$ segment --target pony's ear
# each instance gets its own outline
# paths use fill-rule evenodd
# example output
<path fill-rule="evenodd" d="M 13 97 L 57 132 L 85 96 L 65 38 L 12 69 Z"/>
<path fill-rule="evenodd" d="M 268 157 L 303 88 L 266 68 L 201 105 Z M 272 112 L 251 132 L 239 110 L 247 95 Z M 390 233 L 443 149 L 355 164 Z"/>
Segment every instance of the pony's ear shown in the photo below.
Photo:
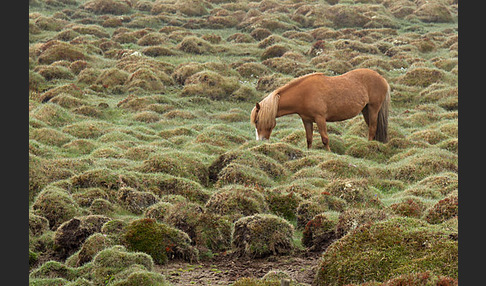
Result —
<path fill-rule="evenodd" d="M 256 111 L 259 111 L 260 109 L 260 105 L 257 101 L 256 106 Z"/>

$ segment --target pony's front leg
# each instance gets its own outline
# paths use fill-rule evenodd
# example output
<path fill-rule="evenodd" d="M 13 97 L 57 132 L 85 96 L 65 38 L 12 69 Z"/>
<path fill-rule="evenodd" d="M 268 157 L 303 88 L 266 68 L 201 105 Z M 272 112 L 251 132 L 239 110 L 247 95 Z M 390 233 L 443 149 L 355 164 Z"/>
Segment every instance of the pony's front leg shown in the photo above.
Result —
<path fill-rule="evenodd" d="M 311 120 L 302 119 L 303 121 L 304 126 L 306 134 L 307 148 L 310 149 L 311 149 L 313 137 L 313 121 Z"/>
<path fill-rule="evenodd" d="M 316 123 L 318 127 L 319 132 L 323 143 L 327 151 L 330 151 L 329 143 L 329 139 L 327 133 L 326 119 L 323 117 L 318 117 L 320 118 L 316 118 Z"/>

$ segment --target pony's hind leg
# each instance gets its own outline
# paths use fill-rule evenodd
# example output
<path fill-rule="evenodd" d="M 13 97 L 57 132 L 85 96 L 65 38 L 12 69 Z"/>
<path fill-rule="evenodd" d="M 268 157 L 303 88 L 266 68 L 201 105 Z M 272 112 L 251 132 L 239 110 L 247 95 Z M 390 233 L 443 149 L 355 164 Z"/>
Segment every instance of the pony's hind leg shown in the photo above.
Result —
<path fill-rule="evenodd" d="M 312 145 L 313 135 L 313 121 L 309 120 L 302 119 L 303 121 L 304 126 L 306 134 L 307 148 L 310 149 Z"/>
<path fill-rule="evenodd" d="M 368 110 L 368 105 L 365 105 L 365 106 L 362 111 L 362 114 L 366 123 L 367 126 L 369 126 L 369 120 L 368 115 L 369 117 Z"/>
<path fill-rule="evenodd" d="M 318 127 L 321 138 L 324 145 L 327 151 L 330 151 L 329 143 L 329 139 L 327 133 L 326 119 L 324 118 L 316 118 L 316 123 Z"/>
<path fill-rule="evenodd" d="M 380 106 L 379 105 L 377 109 L 376 106 L 370 105 L 369 104 L 367 110 L 368 116 L 367 121 L 369 129 L 368 135 L 368 139 L 369 141 L 373 140 L 376 134 L 378 118 L 378 114 Z M 365 115 L 365 119 L 366 121 L 366 117 Z"/>

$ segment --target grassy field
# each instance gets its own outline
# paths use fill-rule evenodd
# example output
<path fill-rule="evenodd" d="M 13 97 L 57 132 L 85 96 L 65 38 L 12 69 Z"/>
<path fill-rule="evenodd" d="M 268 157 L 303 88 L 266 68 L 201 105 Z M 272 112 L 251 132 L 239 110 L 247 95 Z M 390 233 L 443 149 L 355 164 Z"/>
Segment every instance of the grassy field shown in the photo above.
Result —
<path fill-rule="evenodd" d="M 408 0 L 231 1 L 221 0 L 29 0 L 29 260 L 31 285 L 183 285 L 157 269 L 178 262 L 225 261 L 275 259 L 313 252 L 322 256 L 313 265 L 313 285 L 458 285 L 458 53 L 457 4 L 455 0 L 412 1 Z M 371 68 L 385 77 L 392 87 L 388 143 L 367 142 L 367 127 L 361 115 L 347 121 L 328 123 L 331 153 L 325 150 L 315 129 L 313 148 L 307 151 L 304 128 L 298 115 L 280 117 L 269 141 L 257 141 L 248 117 L 255 103 L 290 79 L 313 72 L 338 75 L 356 68 Z M 217 285 L 280 285 L 281 274 L 221 280 Z M 280 269 L 291 281 L 291 285 L 309 285 Z"/>

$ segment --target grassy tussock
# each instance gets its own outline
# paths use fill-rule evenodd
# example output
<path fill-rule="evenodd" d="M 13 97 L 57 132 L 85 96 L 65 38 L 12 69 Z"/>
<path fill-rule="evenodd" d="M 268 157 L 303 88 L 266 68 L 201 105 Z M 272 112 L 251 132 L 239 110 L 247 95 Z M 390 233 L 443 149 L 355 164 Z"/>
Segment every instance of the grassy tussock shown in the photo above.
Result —
<path fill-rule="evenodd" d="M 155 272 L 153 264 L 171 263 L 173 257 L 193 261 L 227 253 L 259 257 L 290 254 L 297 248 L 324 252 L 316 273 L 316 285 L 349 284 L 457 284 L 458 150 L 458 62 L 457 1 L 259 1 L 213 1 L 29 0 L 29 256 L 31 284 L 118 285 L 169 285 L 169 277 Z M 367 140 L 367 127 L 361 115 L 347 121 L 328 123 L 331 152 L 325 151 L 315 127 L 312 149 L 308 150 L 301 120 L 295 115 L 278 118 L 270 140 L 256 143 L 254 129 L 249 123 L 249 114 L 255 103 L 294 77 L 313 72 L 338 75 L 356 68 L 371 68 L 383 75 L 392 86 L 388 144 Z M 270 275 L 266 278 L 241 278 L 234 285 L 279 285 Z"/>
<path fill-rule="evenodd" d="M 166 285 L 168 284 L 162 275 L 152 272 L 154 263 L 151 257 L 145 253 L 137 252 L 129 252 L 124 246 L 113 246 L 113 247 L 102 250 L 95 256 L 92 264 L 93 280 L 96 283 L 103 283 L 108 276 L 113 281 L 122 285 L 128 282 L 143 285 L 149 285 L 144 283 L 151 283 L 153 282 L 162 285 Z"/>
<path fill-rule="evenodd" d="M 393 277 L 413 272 L 433 271 L 439 275 L 457 277 L 457 244 L 438 229 L 427 227 L 427 223 L 416 219 L 397 218 L 372 224 L 366 224 L 353 231 L 334 244 L 324 253 L 316 278 L 315 282 L 319 284 L 338 285 L 342 283 L 358 283 L 363 280 L 385 281 Z M 341 281 L 331 280 L 330 277 L 340 277 Z M 415 259 L 419 256 L 423 259 Z M 391 256 L 384 255 L 386 253 Z M 346 267 L 339 266 L 346 265 Z"/>
<path fill-rule="evenodd" d="M 292 240 L 293 230 L 293 226 L 284 219 L 281 218 L 274 215 L 260 215 L 256 215 L 244 217 L 235 222 L 234 231 L 232 237 L 232 244 L 236 249 L 236 253 L 242 256 L 259 257 L 263 257 L 271 255 L 290 253 L 294 248 Z"/>
<path fill-rule="evenodd" d="M 108 13 L 109 14 L 120 15 L 128 13 L 131 11 L 131 5 L 125 1 L 115 0 L 92 0 L 94 1 L 89 1 L 83 4 L 81 7 L 86 10 L 98 14 L 104 14 Z"/>
<path fill-rule="evenodd" d="M 206 255 L 210 255 L 214 252 L 229 250 L 231 247 L 231 237 L 232 223 L 227 218 L 208 211 L 200 205 L 196 203 L 180 202 L 182 203 L 175 203 L 172 208 L 170 208 L 164 217 L 164 222 L 181 230 L 188 234 L 198 250 Z"/>
<path fill-rule="evenodd" d="M 85 53 L 80 49 L 73 45 L 59 41 L 54 40 L 45 44 L 40 47 L 39 54 L 37 60 L 39 64 L 51 64 L 56 61 L 63 60 L 69 61 L 73 62 L 79 60 L 85 60 L 86 58 Z"/>
<path fill-rule="evenodd" d="M 229 97 L 233 92 L 237 90 L 239 86 L 236 78 L 228 77 L 224 77 L 219 74 L 215 72 L 209 71 L 203 71 L 196 73 L 189 77 L 184 81 L 184 88 L 181 93 L 181 96 L 185 97 L 194 96 L 200 96 L 207 97 L 212 100 L 216 100 L 229 99 Z"/>
<path fill-rule="evenodd" d="M 233 220 L 243 217 L 266 212 L 268 208 L 265 198 L 260 192 L 251 188 L 244 187 L 237 185 L 230 185 L 225 187 L 221 190 L 213 194 L 206 203 L 206 208 L 210 211 L 217 214 L 230 217 Z"/>
<path fill-rule="evenodd" d="M 172 152 L 164 154 L 157 154 L 144 161 L 137 170 L 141 172 L 156 173 L 160 172 L 170 174 L 170 175 L 183 177 L 195 180 L 204 185 L 208 185 L 208 171 L 203 162 L 199 159 L 197 159 L 197 154 L 190 154 L 179 152 Z M 182 163 L 184 162 L 188 163 L 188 165 Z"/>
<path fill-rule="evenodd" d="M 159 223 L 152 219 L 145 218 L 143 219 L 132 221 L 126 228 L 122 236 L 122 241 L 129 249 L 143 252 L 148 254 L 153 258 L 155 263 L 160 264 L 168 263 L 169 257 L 176 257 L 186 259 L 190 261 L 197 258 L 197 250 L 190 246 L 191 240 L 187 234 L 181 231 L 163 224 Z"/>
<path fill-rule="evenodd" d="M 51 230 L 54 230 L 64 222 L 81 213 L 81 210 L 70 195 L 63 189 L 56 187 L 49 187 L 42 190 L 35 199 L 32 208 L 36 214 L 46 218 L 49 222 L 49 226 Z"/>

